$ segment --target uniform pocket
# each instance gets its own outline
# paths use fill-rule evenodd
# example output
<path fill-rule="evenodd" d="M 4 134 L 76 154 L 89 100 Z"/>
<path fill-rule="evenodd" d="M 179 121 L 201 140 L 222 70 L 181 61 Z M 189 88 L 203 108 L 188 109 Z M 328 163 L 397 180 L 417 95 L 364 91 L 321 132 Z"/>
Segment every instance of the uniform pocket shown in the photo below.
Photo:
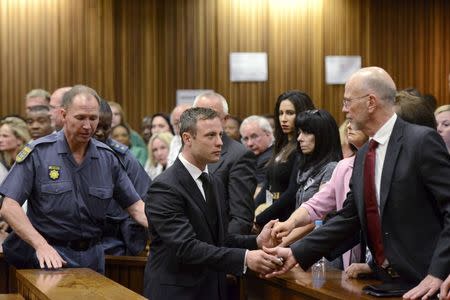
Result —
<path fill-rule="evenodd" d="M 98 187 L 89 187 L 88 193 L 89 193 L 88 202 L 87 204 L 90 211 L 94 218 L 101 220 L 103 222 L 104 219 L 113 196 L 113 192 L 112 188 Z"/>
<path fill-rule="evenodd" d="M 72 188 L 71 182 L 56 182 L 58 183 L 53 182 L 51 183 L 45 183 L 41 185 L 41 192 L 44 193 L 48 194 L 52 194 L 56 195 L 57 194 L 61 194 L 70 191 Z"/>
<path fill-rule="evenodd" d="M 70 208 L 72 201 L 73 203 L 71 190 L 73 189 L 71 181 L 62 181 L 58 182 L 42 183 L 41 186 L 41 200 L 37 205 L 41 207 L 43 213 L 48 213 L 53 212 L 58 213 L 66 213 Z"/>

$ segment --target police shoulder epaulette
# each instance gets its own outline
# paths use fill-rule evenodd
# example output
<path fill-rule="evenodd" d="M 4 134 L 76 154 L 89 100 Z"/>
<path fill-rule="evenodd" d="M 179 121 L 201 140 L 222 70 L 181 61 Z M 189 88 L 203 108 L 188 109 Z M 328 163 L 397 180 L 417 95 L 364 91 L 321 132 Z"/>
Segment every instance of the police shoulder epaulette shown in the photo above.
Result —
<path fill-rule="evenodd" d="M 43 144 L 56 142 L 57 138 L 56 133 L 54 133 L 32 141 L 25 145 L 24 148 L 17 154 L 15 162 L 20 163 L 24 161 L 34 149 L 37 146 Z"/>
<path fill-rule="evenodd" d="M 108 141 L 108 146 L 109 146 L 116 152 L 123 155 L 127 152 L 128 148 L 127 146 L 117 142 L 113 140 L 109 140 L 111 141 Z"/>
<path fill-rule="evenodd" d="M 33 151 L 34 147 L 33 143 L 28 143 L 28 144 L 24 146 L 24 147 L 17 155 L 15 161 L 18 163 L 20 163 L 24 161 L 32 151 Z"/>

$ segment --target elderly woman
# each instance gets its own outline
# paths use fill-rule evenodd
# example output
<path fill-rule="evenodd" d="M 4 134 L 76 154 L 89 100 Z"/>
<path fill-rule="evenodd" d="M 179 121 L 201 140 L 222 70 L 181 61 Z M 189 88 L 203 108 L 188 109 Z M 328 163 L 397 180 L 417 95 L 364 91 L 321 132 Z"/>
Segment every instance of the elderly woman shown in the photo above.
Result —
<path fill-rule="evenodd" d="M 148 147 L 148 152 L 149 154 L 148 159 L 145 165 L 145 169 L 148 174 L 152 180 L 166 169 L 168 161 L 168 156 L 170 149 L 170 144 L 173 137 L 172 133 L 166 132 L 160 132 L 152 135 L 149 142 Z"/>

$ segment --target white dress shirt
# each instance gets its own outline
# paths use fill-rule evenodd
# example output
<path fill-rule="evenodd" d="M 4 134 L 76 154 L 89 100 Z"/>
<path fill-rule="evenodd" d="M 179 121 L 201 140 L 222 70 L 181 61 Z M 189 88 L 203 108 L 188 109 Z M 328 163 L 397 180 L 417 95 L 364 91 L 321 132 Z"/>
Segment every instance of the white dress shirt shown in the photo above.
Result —
<path fill-rule="evenodd" d="M 178 157 L 189 173 L 194 180 L 202 194 L 206 202 L 206 198 L 202 182 L 200 179 L 201 174 L 204 172 L 208 173 L 208 168 L 207 164 L 205 168 L 203 171 L 198 168 L 194 165 L 192 164 L 183 157 L 182 153 L 180 153 Z"/>

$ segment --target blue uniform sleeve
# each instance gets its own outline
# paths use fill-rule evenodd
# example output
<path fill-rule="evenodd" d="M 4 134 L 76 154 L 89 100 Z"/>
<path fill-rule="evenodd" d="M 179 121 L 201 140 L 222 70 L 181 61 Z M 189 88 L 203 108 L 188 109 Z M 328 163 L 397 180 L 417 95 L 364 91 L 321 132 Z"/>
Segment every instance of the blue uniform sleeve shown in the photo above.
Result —
<path fill-rule="evenodd" d="M 131 181 L 136 191 L 143 200 L 146 195 L 151 182 L 150 178 L 136 158 L 135 158 L 128 149 L 124 156 L 124 162 L 127 174 Z"/>
<path fill-rule="evenodd" d="M 0 194 L 4 196 L 16 200 L 21 206 L 29 198 L 32 190 L 35 176 L 33 155 L 31 153 L 23 162 L 14 164 L 9 173 L 0 187 Z"/>
<path fill-rule="evenodd" d="M 121 207 L 125 209 L 127 208 L 142 198 L 139 195 L 136 191 L 125 170 L 123 166 L 122 166 L 117 159 L 117 163 L 114 166 L 113 173 L 114 171 L 114 181 L 115 179 L 114 188 L 114 199 L 118 202 Z"/>

